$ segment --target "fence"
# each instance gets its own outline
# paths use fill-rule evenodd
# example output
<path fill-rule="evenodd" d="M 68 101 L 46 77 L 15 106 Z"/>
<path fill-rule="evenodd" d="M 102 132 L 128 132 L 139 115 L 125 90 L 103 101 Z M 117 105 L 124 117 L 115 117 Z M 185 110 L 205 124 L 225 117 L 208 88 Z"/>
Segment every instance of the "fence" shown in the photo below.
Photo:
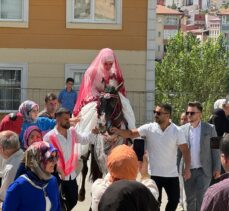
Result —
<path fill-rule="evenodd" d="M 45 103 L 44 101 L 46 94 L 51 92 L 57 95 L 57 97 L 60 90 L 58 89 L 45 89 L 39 88 L 23 89 L 15 88 L 11 87 L 11 88 L 0 87 L 0 114 L 1 112 L 0 118 L 7 113 L 18 110 L 18 108 L 21 102 L 28 99 L 34 101 L 39 104 L 41 111 L 44 107 Z M 138 126 L 144 123 L 145 121 L 145 114 L 146 96 L 146 92 L 141 91 L 128 91 L 127 94 L 128 99 L 129 99 L 134 111 L 136 120 L 136 125 Z"/>
<path fill-rule="evenodd" d="M 58 96 L 60 89 L 46 89 L 36 88 L 28 89 L 8 88 L 0 87 L 0 117 L 6 113 L 17 110 L 21 102 L 28 99 L 32 100 L 38 103 L 40 107 L 40 110 L 42 110 L 45 104 L 44 99 L 46 94 L 50 92 L 54 93 Z M 173 107 L 173 121 L 178 122 L 179 117 L 180 113 L 184 110 L 187 105 L 188 101 L 193 100 L 200 100 L 204 107 L 204 111 L 203 116 L 206 121 L 209 117 L 213 107 L 213 103 L 218 97 L 222 97 L 225 95 L 222 93 L 214 93 L 210 98 L 211 100 L 204 98 L 200 96 L 193 96 L 193 92 L 187 93 L 179 92 L 181 93 L 172 94 L 169 92 L 161 92 L 157 91 L 157 98 L 156 96 L 158 102 L 165 102 L 170 103 Z M 136 122 L 136 126 L 142 125 L 142 124 L 146 123 L 146 95 L 150 93 L 152 96 L 152 92 L 138 91 L 127 91 L 127 96 L 131 104 L 135 114 Z"/>

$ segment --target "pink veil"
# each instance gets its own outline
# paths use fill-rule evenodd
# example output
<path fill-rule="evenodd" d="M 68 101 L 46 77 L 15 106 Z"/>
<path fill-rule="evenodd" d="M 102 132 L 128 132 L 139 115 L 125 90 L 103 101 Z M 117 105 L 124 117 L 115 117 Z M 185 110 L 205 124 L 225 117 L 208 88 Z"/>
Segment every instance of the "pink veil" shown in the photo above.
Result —
<path fill-rule="evenodd" d="M 73 112 L 74 116 L 78 115 L 82 107 L 88 103 L 96 100 L 99 95 L 99 92 L 97 87 L 101 85 L 102 83 L 103 78 L 106 85 L 107 84 L 108 84 L 111 77 L 115 78 L 118 84 L 119 84 L 124 81 L 121 70 L 119 66 L 118 61 L 113 51 L 114 50 L 112 50 L 108 48 L 103 48 L 99 53 L 88 68 L 85 73 L 83 77 L 82 81 L 78 95 L 77 101 L 74 108 Z M 110 71 L 109 72 L 104 69 L 103 64 L 106 61 L 111 61 L 112 59 L 113 63 L 113 64 Z M 125 86 L 123 85 L 119 91 L 120 92 L 125 96 L 126 96 Z"/>

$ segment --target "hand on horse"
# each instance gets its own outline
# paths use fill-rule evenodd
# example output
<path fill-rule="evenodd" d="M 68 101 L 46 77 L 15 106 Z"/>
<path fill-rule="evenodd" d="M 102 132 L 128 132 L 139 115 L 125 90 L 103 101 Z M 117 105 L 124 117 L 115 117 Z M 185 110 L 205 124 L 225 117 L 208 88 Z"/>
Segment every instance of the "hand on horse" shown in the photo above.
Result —
<path fill-rule="evenodd" d="M 96 127 L 92 129 L 92 133 L 97 135 L 98 134 L 100 133 L 99 129 Z"/>
<path fill-rule="evenodd" d="M 80 116 L 76 116 L 78 117 L 74 117 L 70 118 L 70 122 L 71 126 L 75 126 L 80 120 Z"/>
<path fill-rule="evenodd" d="M 107 133 L 103 134 L 104 138 L 105 141 L 110 142 L 116 142 L 118 139 L 118 135 L 114 134 L 110 135 L 106 132 Z"/>
<path fill-rule="evenodd" d="M 110 130 L 111 132 L 117 135 L 120 135 L 119 132 L 121 130 L 115 127 L 112 127 Z"/>

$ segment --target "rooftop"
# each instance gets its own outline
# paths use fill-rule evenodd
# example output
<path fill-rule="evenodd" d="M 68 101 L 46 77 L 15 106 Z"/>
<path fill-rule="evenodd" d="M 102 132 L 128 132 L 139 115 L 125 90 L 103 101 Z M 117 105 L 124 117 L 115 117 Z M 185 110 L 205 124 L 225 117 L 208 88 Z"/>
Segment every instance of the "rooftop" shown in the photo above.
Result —
<path fill-rule="evenodd" d="M 220 15 L 229 15 L 229 8 L 225 9 L 225 8 L 221 9 L 220 9 L 218 13 Z"/>
<path fill-rule="evenodd" d="M 156 14 L 163 15 L 182 15 L 182 13 L 176 10 L 160 5 L 157 5 L 156 8 Z"/>

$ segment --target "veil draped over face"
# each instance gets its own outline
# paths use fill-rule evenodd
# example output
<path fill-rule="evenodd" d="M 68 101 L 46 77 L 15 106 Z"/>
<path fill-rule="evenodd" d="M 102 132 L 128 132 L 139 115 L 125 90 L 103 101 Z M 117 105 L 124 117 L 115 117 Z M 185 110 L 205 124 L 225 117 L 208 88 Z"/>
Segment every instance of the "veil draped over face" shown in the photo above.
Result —
<path fill-rule="evenodd" d="M 99 93 L 103 91 L 104 85 L 108 85 L 110 80 L 110 79 L 115 80 L 117 84 L 124 82 L 121 70 L 119 66 L 118 61 L 113 51 L 114 50 L 112 50 L 108 48 L 103 48 L 99 53 L 90 65 L 86 71 L 83 77 L 82 81 L 78 95 L 77 102 L 74 108 L 73 112 L 74 116 L 78 115 L 82 107 L 88 103 L 96 100 L 99 95 Z M 113 62 L 113 64 L 110 70 L 108 72 L 104 67 L 104 63 L 107 62 Z M 121 93 L 126 97 L 126 93 L 124 85 L 123 85 L 119 91 Z"/>

